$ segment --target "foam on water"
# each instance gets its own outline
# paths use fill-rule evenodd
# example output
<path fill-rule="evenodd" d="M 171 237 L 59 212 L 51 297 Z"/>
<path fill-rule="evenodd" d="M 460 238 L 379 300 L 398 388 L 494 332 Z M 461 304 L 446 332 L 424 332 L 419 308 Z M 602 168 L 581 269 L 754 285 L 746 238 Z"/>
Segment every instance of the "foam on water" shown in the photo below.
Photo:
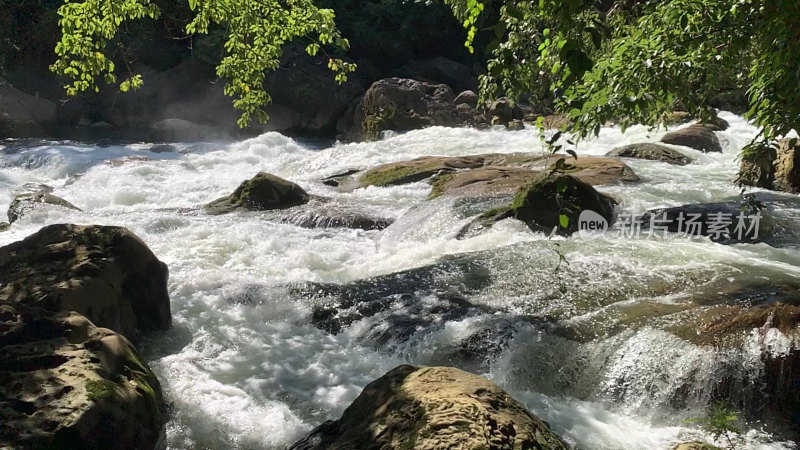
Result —
<path fill-rule="evenodd" d="M 0 211 L 8 208 L 14 188 L 28 182 L 45 183 L 84 212 L 46 209 L 28 214 L 0 236 L 0 245 L 18 240 L 51 222 L 124 225 L 139 235 L 170 268 L 169 286 L 175 327 L 148 340 L 145 349 L 172 406 L 167 440 L 171 448 L 282 448 L 326 419 L 338 417 L 366 384 L 400 363 L 447 363 L 447 349 L 487 323 L 526 313 L 526 302 L 547 302 L 541 292 L 554 288 L 547 278 L 553 269 L 555 243 L 566 254 L 575 282 L 573 299 L 586 303 L 595 288 L 629 295 L 609 305 L 582 306 L 571 320 L 578 321 L 647 296 L 653 284 L 679 286 L 653 300 L 667 303 L 683 294 L 681 280 L 748 279 L 781 280 L 800 278 L 800 252 L 797 247 L 774 248 L 764 244 L 721 246 L 704 239 L 625 239 L 609 236 L 592 240 L 548 239 L 515 221 L 505 221 L 485 234 L 459 241 L 453 236 L 470 217 L 456 217 L 446 199 L 427 202 L 429 187 L 423 183 L 342 193 L 317 181 L 329 175 L 422 156 L 544 151 L 537 132 L 435 128 L 404 133 L 373 143 L 341 144 L 319 150 L 273 132 L 242 142 L 176 146 L 161 153 L 151 152 L 152 144 L 98 147 L 70 142 L 0 149 Z M 661 330 L 644 328 L 585 345 L 543 333 L 535 325 L 516 323 L 513 342 L 477 369 L 502 385 L 581 449 L 667 449 L 679 442 L 704 437 L 697 429 L 664 411 L 665 396 L 690 370 L 710 368 L 720 355 L 685 342 Z M 289 293 L 286 285 L 309 282 L 342 283 L 434 264 L 443 255 L 471 254 L 485 251 L 494 277 L 492 287 L 469 300 L 506 311 L 441 322 L 386 351 L 363 342 L 363 333 L 380 321 L 380 316 L 364 319 L 334 336 L 309 324 L 310 306 Z M 731 183 L 737 169 L 736 153 L 757 131 L 739 116 L 722 113 L 732 128 L 719 134 L 725 151 L 712 155 L 675 146 L 696 161 L 685 168 L 643 160 L 627 160 L 644 183 L 601 188 L 621 200 L 621 211 L 642 212 L 651 208 L 720 200 L 739 193 Z M 358 204 L 398 222 L 382 232 L 345 229 L 311 229 L 271 222 L 259 214 L 204 215 L 197 206 L 226 194 L 260 170 L 293 180 L 311 193 Z M 612 148 L 631 143 L 657 140 L 666 131 L 633 127 L 624 134 L 613 128 L 602 129 L 599 137 L 578 143 L 578 155 L 603 155 Z M 770 443 L 767 435 L 755 430 L 748 435 L 747 449 L 792 449 L 790 443 Z M 785 343 L 772 335 L 768 341 L 778 352 Z M 753 343 L 753 352 L 733 357 L 744 363 L 758 350 Z M 698 399 L 686 414 L 698 413 L 702 399 Z M 115 166 L 107 160 L 140 157 Z M 581 363 L 598 369 L 580 372 Z M 673 379 L 657 378 L 671 372 Z"/>

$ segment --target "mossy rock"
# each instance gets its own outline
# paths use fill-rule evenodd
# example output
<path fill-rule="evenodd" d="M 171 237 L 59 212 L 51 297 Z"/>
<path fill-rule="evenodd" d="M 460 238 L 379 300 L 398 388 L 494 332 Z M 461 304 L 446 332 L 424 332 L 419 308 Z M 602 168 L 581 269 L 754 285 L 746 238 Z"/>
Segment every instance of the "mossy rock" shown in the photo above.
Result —
<path fill-rule="evenodd" d="M 109 329 L 96 327 L 85 317 L 74 312 L 55 312 L 24 304 L 0 302 L 0 364 L 3 369 L 0 396 L 9 407 L 0 408 L 0 442 L 12 448 L 75 449 L 109 448 L 130 450 L 156 448 L 163 436 L 167 413 L 158 380 L 127 339 Z"/>
<path fill-rule="evenodd" d="M 238 209 L 254 211 L 258 211 L 289 208 L 307 203 L 310 199 L 309 194 L 298 185 L 282 178 L 268 173 L 260 172 L 255 177 L 242 183 L 231 195 L 223 197 L 205 205 L 205 210 L 210 214 L 224 214 Z"/>
<path fill-rule="evenodd" d="M 445 448 L 455 448 L 467 450 L 496 449 L 520 450 L 524 449 L 565 450 L 569 447 L 550 430 L 547 424 L 527 410 L 524 406 L 493 383 L 483 378 L 452 367 L 424 367 L 404 365 L 394 369 L 365 387 L 361 394 L 345 411 L 339 421 L 328 421 L 311 432 L 309 436 L 291 446 L 291 450 L 331 450 L 365 448 L 376 450 L 391 450 L 402 449 L 429 450 Z"/>
<path fill-rule="evenodd" d="M 578 220 L 581 212 L 589 210 L 601 215 L 610 226 L 614 219 L 615 200 L 595 190 L 591 185 L 572 175 L 556 174 L 541 172 L 529 178 L 525 185 L 519 189 L 510 205 L 488 211 L 463 228 L 459 233 L 460 239 L 475 231 L 489 227 L 498 221 L 508 218 L 515 218 L 524 222 L 534 231 L 549 233 L 555 228 L 559 234 L 569 236 L 578 230 Z M 566 226 L 562 223 L 566 217 Z"/>
<path fill-rule="evenodd" d="M 511 191 L 517 188 L 525 178 L 520 175 L 553 168 L 552 164 L 560 158 L 570 158 L 566 155 L 558 154 L 548 156 L 534 153 L 496 153 L 452 157 L 442 156 L 429 156 L 386 164 L 369 169 L 357 179 L 360 187 L 401 185 L 431 179 L 432 188 L 431 199 L 448 191 L 481 181 L 490 181 L 493 176 L 501 178 L 514 178 L 502 182 L 506 189 L 513 182 L 517 183 Z M 618 159 L 588 156 L 569 160 L 566 170 L 588 183 L 595 185 L 608 185 L 623 182 L 639 182 L 639 178 L 630 167 Z"/>
<path fill-rule="evenodd" d="M 461 157 L 428 156 L 406 161 L 386 164 L 369 169 L 359 177 L 359 183 L 361 187 L 374 186 L 386 186 L 399 185 L 422 181 L 438 174 L 453 172 L 460 170 L 482 167 L 485 163 L 485 154 Z"/>
<path fill-rule="evenodd" d="M 7 230 L 10 228 L 10 224 L 8 223 L 0 222 L 0 232 L 2 232 Z"/>

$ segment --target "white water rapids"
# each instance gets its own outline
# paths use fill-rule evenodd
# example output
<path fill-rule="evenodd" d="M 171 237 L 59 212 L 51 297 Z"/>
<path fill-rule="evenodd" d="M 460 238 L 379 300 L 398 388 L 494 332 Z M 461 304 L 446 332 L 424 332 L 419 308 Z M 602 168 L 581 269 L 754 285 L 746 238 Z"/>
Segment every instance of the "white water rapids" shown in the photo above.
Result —
<path fill-rule="evenodd" d="M 54 193 L 83 209 L 83 213 L 54 208 L 28 214 L 0 235 L 0 246 L 21 239 L 49 223 L 121 225 L 133 230 L 168 267 L 174 329 L 149 338 L 143 348 L 172 408 L 167 434 L 169 448 L 284 448 L 325 420 L 338 417 L 365 385 L 400 363 L 461 365 L 497 382 L 550 424 L 557 433 L 580 449 L 671 449 L 676 443 L 711 438 L 684 419 L 701 415 L 709 399 L 703 388 L 714 381 L 716 366 L 734 364 L 742 373 L 758 369 L 760 350 L 727 352 L 696 346 L 656 327 L 640 326 L 604 334 L 617 311 L 639 306 L 669 308 L 697 288 L 740 281 L 800 281 L 800 245 L 753 244 L 721 245 L 705 239 L 627 239 L 608 236 L 592 240 L 556 239 L 569 262 L 566 295 L 553 295 L 554 242 L 516 222 L 507 220 L 481 236 L 456 241 L 454 235 L 470 217 L 455 215 L 447 199 L 427 200 L 430 185 L 423 183 L 342 193 L 318 181 L 333 174 L 421 156 L 543 151 L 536 130 L 517 131 L 429 128 L 372 142 L 319 148 L 273 133 L 236 143 L 177 144 L 167 152 L 151 153 L 152 144 L 101 146 L 66 142 L 0 146 L 0 211 L 6 211 L 16 189 L 28 182 L 52 185 Z M 488 272 L 490 283 L 466 296 L 470 302 L 493 311 L 462 316 L 434 316 L 378 346 L 369 336 L 381 330 L 385 313 L 360 319 L 333 335 L 311 324 L 312 302 L 286 288 L 310 282 L 340 284 L 436 264 L 444 256 L 475 258 Z M 718 134 L 724 153 L 708 154 L 676 146 L 696 162 L 684 167 L 651 161 L 625 160 L 644 182 L 599 188 L 620 200 L 620 211 L 640 213 L 652 208 L 725 200 L 740 193 L 732 183 L 738 167 L 737 152 L 757 131 L 739 116 L 721 113 L 732 127 Z M 304 228 L 277 222 L 258 212 L 210 216 L 194 208 L 227 194 L 260 170 L 297 182 L 310 193 L 334 198 L 339 205 L 357 205 L 378 217 L 398 219 L 383 232 L 338 228 Z M 461 363 L 450 350 L 473 332 L 492 325 L 513 329 L 513 337 L 494 351 L 478 347 L 480 363 Z M 623 133 L 612 127 L 578 145 L 578 155 L 603 155 L 612 148 L 631 143 L 658 140 L 663 133 L 636 126 Z M 597 339 L 567 340 L 519 317 L 530 314 L 553 317 L 567 325 L 606 321 L 598 330 L 586 325 Z M 795 443 L 775 441 L 758 423 L 750 423 L 743 449 L 790 449 Z M 691 375 L 695 389 L 680 407 L 671 407 L 675 394 Z M 114 166 L 106 161 L 131 156 L 148 157 Z M 783 212 L 789 217 L 800 217 L 800 207 L 790 203 Z M 424 291 L 415 301 L 437 303 L 436 294 Z M 776 347 L 784 344 L 778 334 L 769 338 Z"/>

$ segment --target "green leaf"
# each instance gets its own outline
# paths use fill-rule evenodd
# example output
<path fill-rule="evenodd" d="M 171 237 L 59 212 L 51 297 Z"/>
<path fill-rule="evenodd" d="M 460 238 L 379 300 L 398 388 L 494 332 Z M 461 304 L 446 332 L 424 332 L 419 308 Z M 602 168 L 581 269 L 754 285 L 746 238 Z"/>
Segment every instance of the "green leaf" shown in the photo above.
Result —
<path fill-rule="evenodd" d="M 569 223 L 569 218 L 568 216 L 564 214 L 560 214 L 559 217 L 559 223 L 561 227 L 565 229 L 568 227 Z"/>

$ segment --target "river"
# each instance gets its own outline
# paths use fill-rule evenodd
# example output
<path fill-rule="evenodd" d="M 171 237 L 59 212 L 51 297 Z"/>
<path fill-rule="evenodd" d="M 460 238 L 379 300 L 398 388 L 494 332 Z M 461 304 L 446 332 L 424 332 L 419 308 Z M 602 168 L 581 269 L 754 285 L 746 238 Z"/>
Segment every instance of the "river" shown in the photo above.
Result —
<path fill-rule="evenodd" d="M 67 142 L 10 143 L 0 146 L 0 210 L 5 211 L 17 189 L 27 183 L 45 183 L 84 212 L 54 209 L 31 213 L 0 234 L 0 246 L 20 239 L 51 222 L 128 226 L 169 266 L 173 330 L 148 337 L 142 347 L 171 404 L 167 436 L 169 448 L 283 448 L 326 419 L 337 418 L 366 384 L 400 363 L 457 365 L 490 378 L 512 393 L 578 449 L 671 449 L 676 443 L 707 437 L 688 418 L 700 416 L 710 401 L 710 387 L 725 373 L 746 379 L 760 370 L 759 354 L 766 338 L 773 349 L 789 345 L 780 333 L 758 337 L 734 351 L 695 345 L 669 331 L 677 320 L 687 320 L 697 309 L 697 297 L 733 285 L 756 283 L 795 283 L 800 281 L 800 241 L 729 245 L 671 235 L 662 237 L 549 238 L 509 219 L 480 235 L 458 241 L 455 236 L 471 215 L 447 196 L 429 202 L 427 183 L 341 192 L 319 181 L 333 174 L 421 156 L 543 151 L 536 130 L 519 131 L 435 128 L 389 136 L 378 142 L 326 146 L 269 133 L 244 141 L 158 146 L 154 144 L 102 145 Z M 707 154 L 681 147 L 695 162 L 685 167 L 643 160 L 626 160 L 644 182 L 598 188 L 620 200 L 619 213 L 640 213 L 652 208 L 725 200 L 740 193 L 732 182 L 738 169 L 737 152 L 758 131 L 739 116 L 722 112 L 731 127 L 718 133 L 724 152 Z M 334 205 L 397 221 L 382 232 L 337 228 L 306 228 L 287 223 L 282 213 L 236 213 L 212 217 L 196 207 L 226 194 L 261 170 L 299 183 L 309 193 L 333 198 Z M 336 334 L 312 323 L 314 307 L 379 291 L 387 300 L 372 313 L 355 312 Z M 625 131 L 605 127 L 598 137 L 578 143 L 578 155 L 600 155 L 623 144 L 656 140 L 664 133 L 637 126 Z M 796 444 L 771 437 L 764 423 L 753 422 L 745 433 L 747 449 L 791 449 Z M 800 219 L 800 202 L 786 195 L 779 209 L 784 218 Z M 569 263 L 555 274 L 559 251 Z M 124 164 L 110 164 L 108 160 L 129 158 Z"/>

